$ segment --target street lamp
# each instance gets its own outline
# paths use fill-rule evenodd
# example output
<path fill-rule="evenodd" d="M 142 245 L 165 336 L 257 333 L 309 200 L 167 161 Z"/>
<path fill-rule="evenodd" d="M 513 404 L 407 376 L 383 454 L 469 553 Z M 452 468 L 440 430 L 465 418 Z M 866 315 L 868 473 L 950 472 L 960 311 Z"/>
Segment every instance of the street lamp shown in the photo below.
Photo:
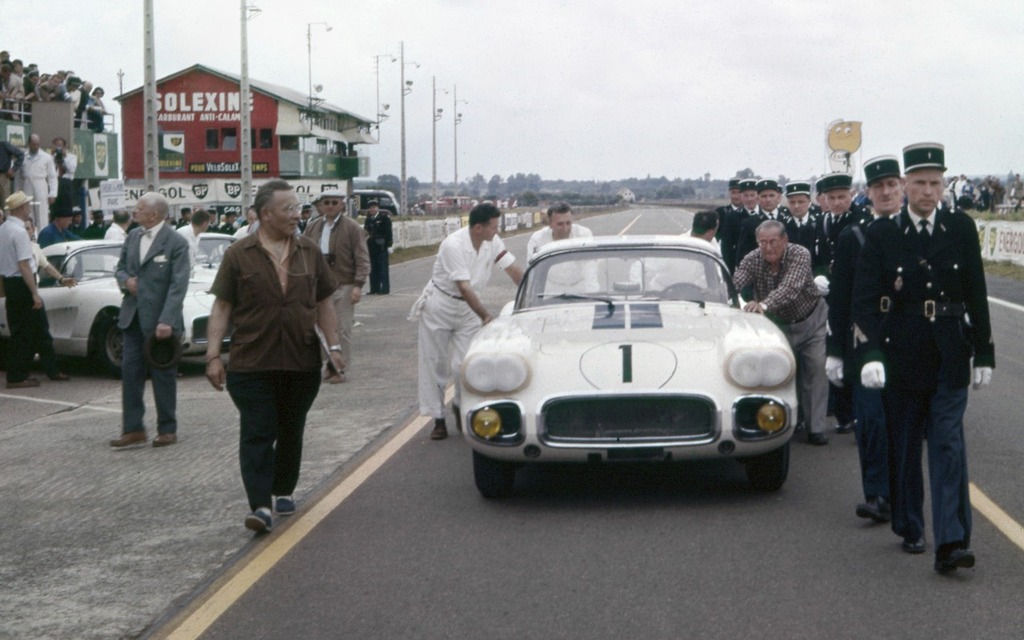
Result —
<path fill-rule="evenodd" d="M 458 148 L 457 127 L 462 121 L 462 114 L 458 110 L 458 103 L 468 104 L 467 100 L 459 100 L 457 97 L 457 86 L 453 85 L 453 127 L 454 149 L 454 190 L 456 198 L 459 190 L 458 171 Z"/>
<path fill-rule="evenodd" d="M 432 191 L 431 214 L 435 213 L 437 208 L 437 141 L 436 134 L 437 122 L 442 118 L 443 109 L 436 106 L 437 89 L 436 86 L 436 78 L 432 76 L 432 93 L 433 97 L 432 106 L 433 121 L 432 126 Z M 442 88 L 443 93 L 448 92 Z"/>
<path fill-rule="evenodd" d="M 381 103 L 380 98 L 379 63 L 381 58 L 389 58 L 391 63 L 397 60 L 392 54 L 379 54 L 373 56 L 375 63 L 376 93 L 377 100 L 376 101 L 377 119 L 375 125 L 377 132 L 377 142 L 380 143 L 380 125 L 388 116 L 387 112 L 390 105 Z"/>
<path fill-rule="evenodd" d="M 412 65 L 418 68 L 420 64 L 413 62 L 405 62 L 404 57 L 404 41 L 400 42 L 401 92 L 400 114 L 401 124 L 401 182 L 400 205 L 400 213 L 404 214 L 408 214 L 408 197 L 406 164 L 406 138 L 405 115 L 405 98 L 412 90 L 413 81 L 405 81 L 405 65 Z"/>
<path fill-rule="evenodd" d="M 309 86 L 309 109 L 312 110 L 314 103 L 312 75 L 311 56 L 311 27 L 315 25 L 321 25 L 325 27 L 325 31 L 328 32 L 332 31 L 332 27 L 327 22 L 322 21 L 316 22 L 307 23 L 307 50 L 308 64 Z M 312 116 L 310 113 L 310 117 L 312 120 Z"/>

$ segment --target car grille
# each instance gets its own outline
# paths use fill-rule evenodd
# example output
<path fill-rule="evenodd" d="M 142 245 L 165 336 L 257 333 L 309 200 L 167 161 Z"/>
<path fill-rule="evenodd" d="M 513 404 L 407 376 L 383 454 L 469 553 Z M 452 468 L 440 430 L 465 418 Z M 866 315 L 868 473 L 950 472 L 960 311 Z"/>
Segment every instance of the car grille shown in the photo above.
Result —
<path fill-rule="evenodd" d="M 705 398 L 686 396 L 623 396 L 557 399 L 549 402 L 542 409 L 542 438 L 553 443 L 613 443 L 705 440 L 714 435 L 716 426 L 716 410 L 712 402 Z"/>
<path fill-rule="evenodd" d="M 192 341 L 196 344 L 203 344 L 207 342 L 208 316 L 194 318 L 192 325 Z"/>

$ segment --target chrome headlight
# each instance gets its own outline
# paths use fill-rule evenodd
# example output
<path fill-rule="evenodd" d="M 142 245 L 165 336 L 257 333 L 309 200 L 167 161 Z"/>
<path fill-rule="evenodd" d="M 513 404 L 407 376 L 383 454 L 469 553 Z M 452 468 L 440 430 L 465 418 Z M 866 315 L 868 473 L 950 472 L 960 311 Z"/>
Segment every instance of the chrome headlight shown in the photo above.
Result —
<path fill-rule="evenodd" d="M 513 354 L 479 354 L 467 359 L 463 367 L 463 379 L 468 388 L 477 393 L 486 394 L 498 392 L 506 393 L 518 390 L 527 384 L 529 376 L 529 366 L 523 357 Z"/>
<path fill-rule="evenodd" d="M 747 388 L 771 388 L 780 386 L 788 382 L 792 377 L 795 371 L 795 362 L 790 354 L 781 350 L 743 350 L 733 354 L 726 360 L 726 374 L 732 382 L 739 386 Z"/>

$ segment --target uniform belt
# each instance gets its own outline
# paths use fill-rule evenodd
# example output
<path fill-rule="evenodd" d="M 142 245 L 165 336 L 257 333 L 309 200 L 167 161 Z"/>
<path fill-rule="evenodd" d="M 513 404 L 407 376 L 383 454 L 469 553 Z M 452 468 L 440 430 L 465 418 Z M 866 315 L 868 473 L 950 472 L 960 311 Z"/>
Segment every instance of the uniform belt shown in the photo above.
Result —
<path fill-rule="evenodd" d="M 451 298 L 458 300 L 464 300 L 463 297 L 451 294 L 444 290 L 440 287 L 433 281 L 430 283 L 439 291 L 443 294 Z"/>
<path fill-rule="evenodd" d="M 942 317 L 962 317 L 966 312 L 966 306 L 962 303 L 939 302 L 934 300 L 927 300 L 915 302 L 906 302 L 893 305 L 888 296 L 880 298 L 880 310 L 884 313 L 891 311 L 913 315 L 920 315 L 927 318 Z"/>

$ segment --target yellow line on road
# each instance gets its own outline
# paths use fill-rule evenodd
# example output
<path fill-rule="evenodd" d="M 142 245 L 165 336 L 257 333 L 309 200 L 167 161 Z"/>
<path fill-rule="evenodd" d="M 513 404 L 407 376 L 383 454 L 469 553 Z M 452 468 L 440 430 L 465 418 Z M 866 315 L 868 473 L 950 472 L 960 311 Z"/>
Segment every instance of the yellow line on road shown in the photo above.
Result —
<path fill-rule="evenodd" d="M 307 511 L 297 518 L 277 538 L 272 538 L 264 548 L 214 591 L 207 596 L 186 618 L 167 632 L 158 632 L 154 637 L 175 640 L 192 640 L 198 638 L 225 612 L 297 545 L 323 520 L 381 467 L 425 426 L 432 419 L 420 416 L 399 432 L 359 466 L 335 488 Z M 445 400 L 451 400 L 452 390 L 450 386 Z M 174 626 L 173 620 L 168 626 Z"/>
<path fill-rule="evenodd" d="M 1017 522 L 982 492 L 974 483 L 970 483 L 970 496 L 972 507 L 979 512 L 1007 537 L 1010 541 L 1017 545 L 1020 549 L 1024 550 L 1024 526 Z"/>

